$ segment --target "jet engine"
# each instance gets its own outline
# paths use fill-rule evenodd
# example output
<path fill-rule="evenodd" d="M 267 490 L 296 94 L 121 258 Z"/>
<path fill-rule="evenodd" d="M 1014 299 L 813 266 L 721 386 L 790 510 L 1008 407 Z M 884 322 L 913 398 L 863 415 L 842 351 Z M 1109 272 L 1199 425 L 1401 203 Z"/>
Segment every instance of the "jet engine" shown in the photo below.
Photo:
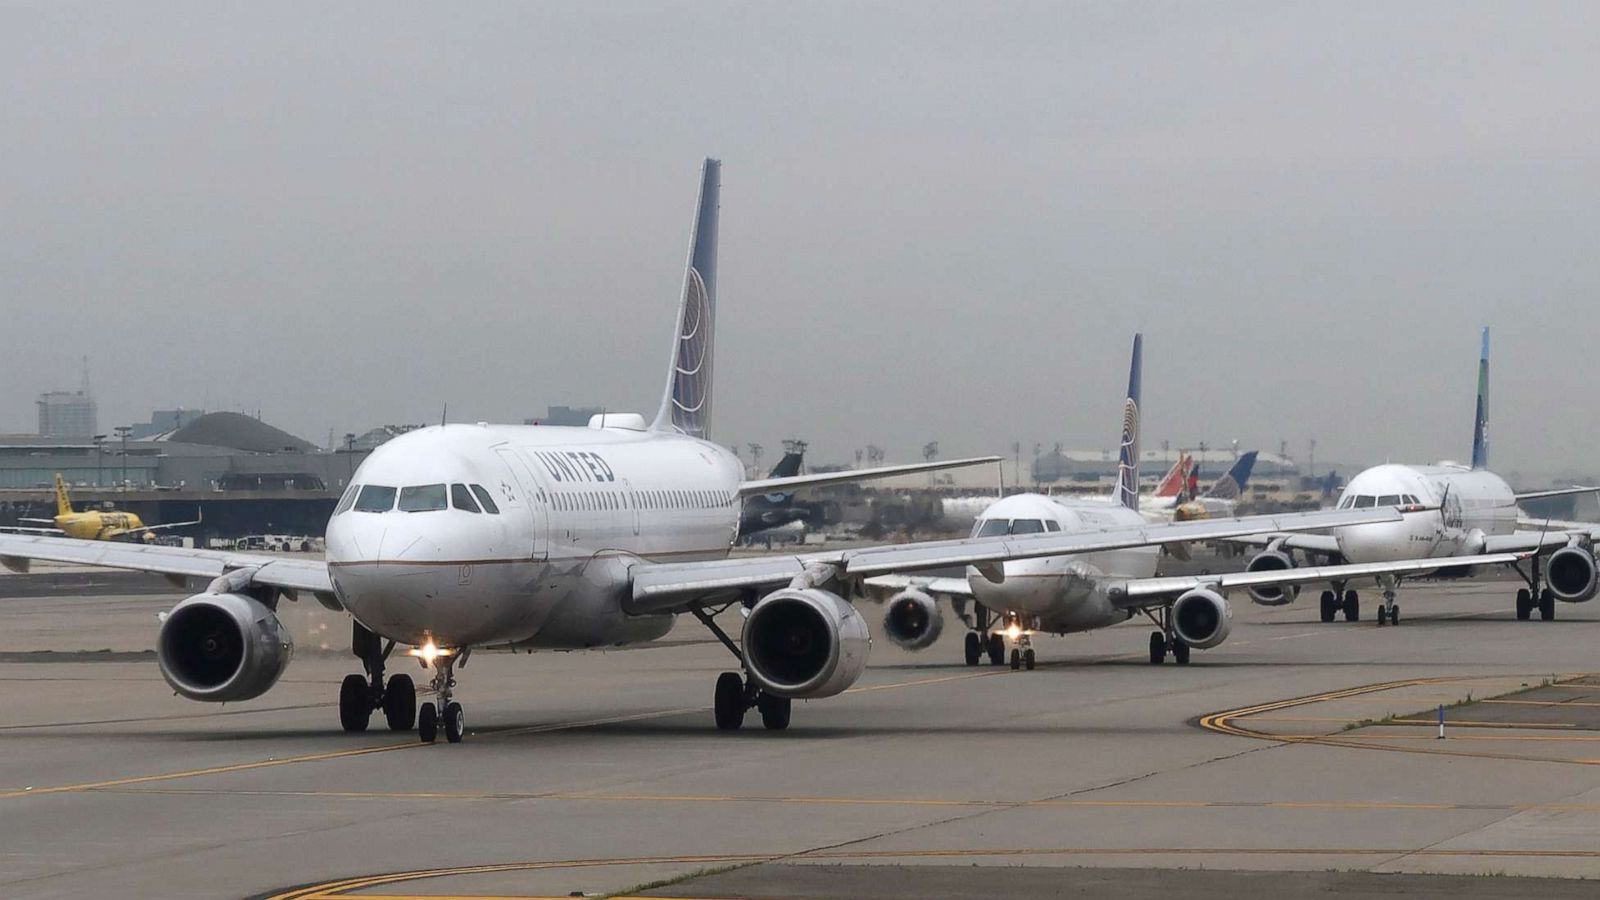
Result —
<path fill-rule="evenodd" d="M 1593 598 L 1600 587 L 1595 556 L 1590 550 L 1576 546 L 1568 546 L 1552 554 L 1546 564 L 1546 581 L 1556 598 L 1565 602 L 1583 602 Z"/>
<path fill-rule="evenodd" d="M 1226 639 L 1231 629 L 1231 609 L 1225 598 L 1214 591 L 1206 588 L 1194 588 L 1179 597 L 1171 609 L 1173 626 L 1177 636 L 1194 649 L 1208 649 L 1216 646 Z"/>
<path fill-rule="evenodd" d="M 906 650 L 920 650 L 932 645 L 942 632 L 943 618 L 936 601 L 923 591 L 912 588 L 897 593 L 888 600 L 883 623 L 885 634 L 897 646 Z"/>
<path fill-rule="evenodd" d="M 162 675 L 176 692 L 189 699 L 210 702 L 228 702 L 252 699 L 264 693 L 281 677 L 293 654 L 292 637 L 271 609 L 247 595 L 202 593 L 182 601 L 165 616 L 157 640 L 157 656 Z"/>
<path fill-rule="evenodd" d="M 1275 572 L 1295 568 L 1295 562 L 1289 554 L 1274 548 L 1269 548 L 1253 556 L 1247 564 L 1246 572 Z M 1289 585 L 1287 586 L 1264 586 L 1250 587 L 1248 591 L 1253 601 L 1259 605 L 1274 606 L 1286 605 L 1293 602 L 1298 596 L 1299 586 Z"/>
<path fill-rule="evenodd" d="M 752 679 L 764 692 L 783 697 L 806 699 L 829 697 L 843 692 L 857 680 L 865 668 L 871 638 L 865 620 L 853 606 L 837 595 L 819 588 L 789 589 L 772 592 L 758 601 L 745 620 L 742 636 L 746 667 Z"/>

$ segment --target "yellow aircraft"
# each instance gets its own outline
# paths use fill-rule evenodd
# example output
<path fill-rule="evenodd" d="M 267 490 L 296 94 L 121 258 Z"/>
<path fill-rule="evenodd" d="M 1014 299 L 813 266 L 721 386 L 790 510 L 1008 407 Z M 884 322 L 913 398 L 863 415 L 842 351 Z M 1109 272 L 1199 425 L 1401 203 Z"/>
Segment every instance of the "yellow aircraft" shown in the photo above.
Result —
<path fill-rule="evenodd" d="M 22 518 L 22 522 L 52 525 L 52 528 L 25 528 L 5 529 L 41 533 L 60 533 L 75 539 L 108 541 L 131 538 L 149 541 L 154 540 L 156 530 L 200 524 L 201 520 L 146 526 L 135 513 L 111 510 L 74 512 L 63 475 L 56 473 L 55 480 L 57 515 L 52 519 L 40 519 Z"/>

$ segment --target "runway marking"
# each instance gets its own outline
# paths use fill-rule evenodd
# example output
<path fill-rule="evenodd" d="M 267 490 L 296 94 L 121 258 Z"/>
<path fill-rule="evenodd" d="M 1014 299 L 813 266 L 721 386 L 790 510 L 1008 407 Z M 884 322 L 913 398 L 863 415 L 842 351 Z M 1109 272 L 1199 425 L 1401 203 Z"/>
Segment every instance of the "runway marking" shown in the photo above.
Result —
<path fill-rule="evenodd" d="M 321 752 L 171 772 L 55 786 L 0 790 L 0 799 L 113 789 L 137 785 L 307 763 L 321 762 L 388 752 L 437 746 L 417 741 L 414 737 L 406 741 L 351 749 Z M 710 706 L 695 706 L 586 720 L 472 732 L 473 739 L 489 739 L 572 730 L 596 726 L 671 717 L 710 710 Z M 860 693 L 921 686 L 952 681 L 1002 675 L 1018 674 L 1006 667 L 991 667 L 982 670 L 851 689 L 845 693 Z"/>
<path fill-rule="evenodd" d="M 1443 756 L 1563 763 L 1577 765 L 1600 765 L 1600 760 L 1451 749 L 1446 746 L 1396 746 L 1383 742 L 1398 740 L 1420 741 L 1434 739 L 1432 735 L 1405 736 L 1320 734 L 1276 734 L 1247 727 L 1235 721 L 1261 714 L 1392 690 L 1427 685 L 1513 679 L 1518 676 L 1486 675 L 1485 676 L 1420 678 L 1378 683 L 1266 703 L 1207 715 L 1200 718 L 1199 727 L 1218 733 L 1284 744 L 1307 744 Z M 1505 727 L 1519 723 L 1480 723 L 1472 724 L 1453 722 L 1447 718 L 1447 726 L 1472 727 Z M 1528 735 L 1510 739 L 1563 741 L 1564 736 L 1536 736 Z M 1438 743 L 1447 745 L 1453 740 L 1481 739 L 1486 736 L 1454 735 Z M 1432 727 L 1434 720 L 1400 720 L 1402 724 Z M 1525 726 L 1557 731 L 1568 723 L 1552 725 Z M 1568 674 L 1560 677 L 1569 679 L 1587 676 Z"/>
<path fill-rule="evenodd" d="M 1438 858 L 1499 858 L 1600 859 L 1600 850 L 1518 849 L 1448 849 L 1430 846 L 1411 849 L 1356 847 L 1337 848 L 1194 847 L 1153 848 L 1139 847 L 986 848 L 861 851 L 807 851 L 752 854 L 719 854 L 540 861 L 427 869 L 341 879 L 295 888 L 267 896 L 264 900 L 336 900 L 354 897 L 388 900 L 439 900 L 446 897 L 469 897 L 474 900 L 542 900 L 539 895 L 377 894 L 355 893 L 366 889 L 448 877 L 569 869 L 663 865 L 750 865 L 784 860 L 853 861 L 940 858 L 1007 858 L 1061 856 L 1366 856 L 1389 857 L 1399 855 Z"/>
<path fill-rule="evenodd" d="M 1490 704 L 1524 705 L 1533 706 L 1585 707 L 1600 707 L 1600 702 L 1588 701 L 1545 701 L 1495 698 L 1493 699 L 1486 699 L 1478 702 Z"/>

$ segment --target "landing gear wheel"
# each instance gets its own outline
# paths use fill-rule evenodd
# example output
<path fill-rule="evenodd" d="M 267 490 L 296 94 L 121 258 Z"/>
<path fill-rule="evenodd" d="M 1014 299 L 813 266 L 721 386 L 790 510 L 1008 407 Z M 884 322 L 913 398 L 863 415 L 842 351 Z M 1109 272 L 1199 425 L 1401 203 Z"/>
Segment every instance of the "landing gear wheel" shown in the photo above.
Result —
<path fill-rule="evenodd" d="M 384 694 L 383 709 L 387 723 L 390 729 L 397 732 L 409 731 L 413 728 L 416 718 L 416 699 L 414 683 L 409 675 L 402 674 L 389 677 Z"/>
<path fill-rule="evenodd" d="M 786 729 L 790 725 L 792 705 L 790 698 L 763 694 L 758 697 L 757 706 L 760 713 L 763 725 L 768 730 L 780 731 Z"/>
<path fill-rule="evenodd" d="M 1185 641 L 1180 638 L 1175 638 L 1172 643 L 1171 651 L 1175 662 L 1179 665 L 1188 665 L 1190 661 L 1191 648 Z"/>
<path fill-rule="evenodd" d="M 965 639 L 965 656 L 966 666 L 977 666 L 983 653 L 982 638 L 975 632 L 968 632 Z"/>
<path fill-rule="evenodd" d="M 1400 624 L 1400 609 L 1397 604 L 1389 608 L 1389 618 L 1391 626 Z"/>
<path fill-rule="evenodd" d="M 1167 652 L 1167 643 L 1163 632 L 1156 631 L 1151 633 L 1149 641 L 1149 656 L 1151 665 L 1160 665 L 1164 663 Z"/>
<path fill-rule="evenodd" d="M 1023 664 L 1026 670 L 1031 671 L 1035 669 L 1036 665 L 1036 657 L 1035 652 L 1031 647 L 1023 652 Z"/>
<path fill-rule="evenodd" d="M 1021 666 L 1021 654 L 1020 650 L 1013 648 L 1010 653 L 1009 661 L 1011 670 L 1019 670 Z"/>
<path fill-rule="evenodd" d="M 352 674 L 346 676 L 341 684 L 339 700 L 339 710 L 341 725 L 346 732 L 363 732 L 367 729 L 372 711 L 371 700 L 366 679 L 362 675 Z"/>
<path fill-rule="evenodd" d="M 742 725 L 747 706 L 745 698 L 743 678 L 737 673 L 725 672 L 720 674 L 717 680 L 714 693 L 714 715 L 717 728 L 726 731 L 739 729 Z"/>
<path fill-rule="evenodd" d="M 1535 604 L 1530 590 L 1526 588 L 1517 590 L 1516 599 L 1516 615 L 1518 620 L 1526 621 L 1531 619 L 1531 614 Z"/>
<path fill-rule="evenodd" d="M 1322 623 L 1330 623 L 1334 621 L 1339 610 L 1339 600 L 1336 594 L 1330 590 L 1321 592 L 1320 603 L 1320 614 Z"/>
<path fill-rule="evenodd" d="M 449 743 L 460 743 L 464 735 L 464 710 L 459 702 L 451 702 L 445 708 L 443 716 L 443 725 L 446 738 Z"/>
<path fill-rule="evenodd" d="M 1347 622 L 1355 622 L 1360 620 L 1360 605 L 1358 592 L 1352 590 L 1345 592 L 1341 602 L 1343 615 Z"/>
<path fill-rule="evenodd" d="M 987 650 L 990 664 L 995 666 L 1002 665 L 1005 660 L 1005 648 L 1003 639 L 999 634 L 989 636 Z"/>
<path fill-rule="evenodd" d="M 436 739 L 438 719 L 435 704 L 431 702 L 426 702 L 420 708 L 418 717 L 417 730 L 421 743 L 434 743 Z"/>
<path fill-rule="evenodd" d="M 1388 614 L 1388 608 L 1383 605 L 1379 605 L 1377 612 L 1377 623 L 1380 627 L 1387 624 Z"/>
<path fill-rule="evenodd" d="M 1552 589 L 1546 588 L 1540 592 L 1538 604 L 1541 621 L 1552 621 L 1555 617 L 1555 599 Z"/>

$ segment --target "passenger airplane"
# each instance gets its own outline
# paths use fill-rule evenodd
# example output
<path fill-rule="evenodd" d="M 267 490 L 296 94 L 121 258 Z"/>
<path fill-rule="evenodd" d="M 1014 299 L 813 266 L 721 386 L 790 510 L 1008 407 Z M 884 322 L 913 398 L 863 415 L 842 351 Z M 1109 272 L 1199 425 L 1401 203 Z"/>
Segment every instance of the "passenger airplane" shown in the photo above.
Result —
<path fill-rule="evenodd" d="M 1020 527 L 969 539 L 729 559 L 743 498 L 802 487 L 993 461 L 995 457 L 743 481 L 741 463 L 729 450 L 707 440 L 712 394 L 720 162 L 705 161 L 666 385 L 653 422 L 636 414 L 595 416 L 587 427 L 446 425 L 409 432 L 377 448 L 358 468 L 326 527 L 326 562 L 193 549 L 99 543 L 32 536 L 0 535 L 0 563 L 21 570 L 34 558 L 161 572 L 174 579 L 210 578 L 209 586 L 164 615 L 155 647 L 162 675 L 175 691 L 190 699 L 217 702 L 250 700 L 271 688 L 291 661 L 292 640 L 276 614 L 278 601 L 306 596 L 353 617 L 352 649 L 365 668 L 340 685 L 340 719 L 345 730 L 362 731 L 379 709 L 391 728 L 459 742 L 465 731 L 463 706 L 455 699 L 456 669 L 475 649 L 595 648 L 653 640 L 666 634 L 678 614 L 692 613 L 733 653 L 743 672 L 725 672 L 715 681 L 714 716 L 718 729 L 737 729 L 752 708 L 770 730 L 788 727 L 792 700 L 839 695 L 862 675 L 870 643 L 866 620 L 846 599 L 869 576 L 973 563 L 994 576 L 1012 560 L 1090 552 L 1153 554 L 1159 544 L 1399 519 L 1393 509 L 1333 510 L 1273 517 L 1152 525 L 1133 514 L 1075 518 L 1072 529 L 1025 535 Z M 399 645 L 431 667 L 434 699 L 419 708 L 409 675 L 385 676 L 386 660 Z M 1184 593 L 1177 619 L 1197 629 L 1214 593 Z M 713 615 L 737 603 L 746 608 L 739 644 L 720 628 Z M 1294 572 L 1253 576 L 1268 582 L 1295 581 L 1304 575 Z M 1012 499 L 1016 519 L 1033 501 Z"/>
<path fill-rule="evenodd" d="M 1410 506 L 1402 521 L 1337 528 L 1325 535 L 1263 535 L 1242 541 L 1266 546 L 1246 566 L 1252 572 L 1282 571 L 1296 566 L 1296 552 L 1331 561 L 1370 563 L 1420 556 L 1449 561 L 1449 573 L 1467 574 L 1479 563 L 1463 558 L 1480 554 L 1519 553 L 1519 559 L 1510 565 L 1528 583 L 1516 595 L 1516 618 L 1527 621 L 1536 608 L 1544 621 L 1555 618 L 1555 601 L 1585 602 L 1597 593 L 1597 572 L 1593 544 L 1600 532 L 1600 524 L 1534 522 L 1519 513 L 1520 502 L 1539 498 L 1600 491 L 1596 486 L 1515 493 L 1503 478 L 1488 470 L 1489 328 L 1483 328 L 1470 467 L 1447 461 L 1431 466 L 1388 464 L 1368 468 L 1349 480 L 1337 508 L 1351 510 L 1397 505 Z M 1331 623 L 1341 611 L 1348 622 L 1360 618 L 1359 593 L 1347 587 L 1350 578 L 1328 578 L 1331 589 L 1321 593 L 1321 620 Z M 1385 600 L 1378 610 L 1378 625 L 1400 623 L 1396 593 L 1403 573 L 1391 572 L 1376 576 Z M 1294 601 L 1298 589 L 1263 586 L 1251 591 L 1255 602 L 1274 606 Z"/>
<path fill-rule="evenodd" d="M 1156 516 L 1175 521 L 1187 521 L 1212 517 L 1233 515 L 1258 455 L 1258 451 L 1248 451 L 1240 456 L 1223 476 L 1219 478 L 1203 493 L 1198 492 L 1194 469 L 1190 469 L 1184 482 L 1185 486 L 1180 493 L 1170 496 L 1164 504 L 1142 500 L 1140 509 L 1148 516 Z M 1180 458 L 1180 463 L 1190 458 L 1185 455 Z"/>
<path fill-rule="evenodd" d="M 1214 648 L 1228 637 L 1232 613 L 1226 597 L 1233 590 L 1285 589 L 1297 583 L 1385 574 L 1407 574 L 1438 569 L 1438 561 L 1401 558 L 1380 562 L 1319 568 L 1193 576 L 1160 577 L 1156 574 L 1162 540 L 1097 552 L 1010 561 L 968 568 L 965 578 L 888 575 L 867 580 L 868 587 L 897 591 L 887 602 L 883 627 L 889 638 L 904 649 L 917 650 L 931 645 L 943 629 L 938 597 L 975 601 L 979 606 L 964 646 L 967 665 L 977 665 L 984 654 L 994 666 L 1004 662 L 1009 641 L 1011 669 L 1036 667 L 1032 634 L 1083 632 L 1123 622 L 1142 614 L 1157 626 L 1149 638 L 1149 662 L 1161 665 L 1169 653 L 1180 666 L 1190 661 L 1190 650 Z M 1085 499 L 1064 500 L 1036 494 L 1019 494 L 994 502 L 982 515 L 973 529 L 974 540 L 1026 534 L 1091 534 L 1107 529 L 1134 528 L 1145 521 L 1138 504 L 1138 437 L 1143 337 L 1135 335 L 1123 420 L 1118 488 L 1112 504 Z M 1506 553 L 1461 559 L 1462 564 L 1512 563 L 1519 557 Z M 1393 503 L 1364 508 L 1394 510 Z M 1168 526 L 1176 529 L 1205 523 L 1193 522 Z"/>
<path fill-rule="evenodd" d="M 201 524 L 201 520 L 153 525 L 145 525 L 137 514 L 122 511 L 102 510 L 74 512 L 65 480 L 58 472 L 55 476 L 55 496 L 58 514 L 52 519 L 20 518 L 22 522 L 52 526 L 47 528 L 21 527 L 5 527 L 1 531 L 49 534 L 63 534 L 69 537 L 84 540 L 110 541 L 133 537 L 144 540 L 154 540 L 156 531 Z"/>

